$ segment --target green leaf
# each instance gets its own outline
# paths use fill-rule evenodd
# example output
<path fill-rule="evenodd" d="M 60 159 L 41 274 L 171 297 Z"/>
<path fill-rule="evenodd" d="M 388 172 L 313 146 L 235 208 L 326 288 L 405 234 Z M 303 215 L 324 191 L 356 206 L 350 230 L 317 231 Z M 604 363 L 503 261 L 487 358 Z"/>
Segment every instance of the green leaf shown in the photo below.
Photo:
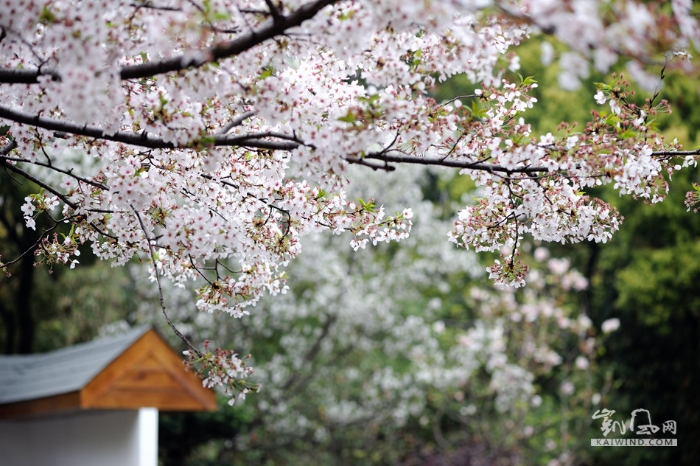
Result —
<path fill-rule="evenodd" d="M 471 108 L 469 109 L 471 113 L 474 118 L 484 118 L 486 115 L 486 110 L 481 108 L 481 107 L 477 101 L 472 101 L 471 104 Z"/>
<path fill-rule="evenodd" d="M 617 115 L 611 113 L 606 119 L 606 124 L 612 126 L 613 126 L 621 122 L 620 118 L 616 116 Z"/>
<path fill-rule="evenodd" d="M 224 11 L 216 11 L 212 16 L 213 20 L 218 21 L 225 21 L 230 19 L 231 15 L 228 13 Z"/>
<path fill-rule="evenodd" d="M 633 131 L 628 129 L 623 132 L 619 134 L 619 137 L 623 139 L 630 139 L 635 137 L 639 134 L 635 131 Z"/>
<path fill-rule="evenodd" d="M 533 76 L 528 76 L 523 79 L 521 76 L 521 81 L 523 85 L 527 85 L 527 86 L 538 83 L 537 82 Z"/>
<path fill-rule="evenodd" d="M 345 21 L 350 19 L 354 17 L 355 13 L 355 11 L 353 10 L 349 10 L 351 11 L 344 12 L 337 18 L 341 21 Z"/>
<path fill-rule="evenodd" d="M 366 202 L 362 199 L 358 197 L 358 202 L 359 202 L 363 210 L 369 211 L 370 212 L 374 212 L 376 208 L 376 207 L 373 201 Z"/>
<path fill-rule="evenodd" d="M 49 6 L 44 6 L 40 14 L 39 19 L 39 23 L 46 25 L 54 23 L 56 21 L 56 17 L 54 13 L 47 7 Z"/>
<path fill-rule="evenodd" d="M 75 231 L 75 224 L 72 224 L 71 228 L 68 234 L 66 234 L 60 233 L 60 234 L 65 241 L 66 238 L 70 238 L 71 240 L 71 242 L 73 242 L 72 238 L 73 238 Z"/>
<path fill-rule="evenodd" d="M 273 76 L 274 74 L 274 68 L 272 67 L 267 67 L 265 68 L 264 68 L 260 75 L 260 80 L 263 80 Z"/>
<path fill-rule="evenodd" d="M 339 121 L 343 121 L 349 123 L 354 124 L 356 121 L 355 115 L 350 111 L 348 111 L 348 112 L 345 116 L 338 118 Z"/>

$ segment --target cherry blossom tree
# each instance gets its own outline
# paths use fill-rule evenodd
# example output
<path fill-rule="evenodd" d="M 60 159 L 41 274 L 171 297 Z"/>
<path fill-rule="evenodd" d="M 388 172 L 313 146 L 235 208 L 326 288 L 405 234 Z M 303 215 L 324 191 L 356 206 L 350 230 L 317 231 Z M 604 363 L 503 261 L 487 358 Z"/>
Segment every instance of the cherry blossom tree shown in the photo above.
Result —
<path fill-rule="evenodd" d="M 223 1 L 169 0 L 114 2 L 100 1 L 4 0 L 0 11 L 0 159 L 4 170 L 39 186 L 21 208 L 29 228 L 41 212 L 72 226 L 65 238 L 46 230 L 32 249 L 37 262 L 79 264 L 79 247 L 88 243 L 96 256 L 120 266 L 136 258 L 151 263 L 155 281 L 167 278 L 182 286 L 201 279 L 196 308 L 205 312 L 224 311 L 241 318 L 266 292 L 273 295 L 285 291 L 285 266 L 301 252 L 302 237 L 322 231 L 351 233 L 353 248 L 407 238 L 414 215 L 410 205 L 388 213 L 381 205 L 381 188 L 373 201 L 348 198 L 348 165 L 390 171 L 408 163 L 452 167 L 478 184 L 481 198 L 460 210 L 449 232 L 450 242 L 479 251 L 501 251 L 503 256 L 488 269 L 499 285 L 524 285 L 528 267 L 518 258 L 522 237 L 558 242 L 607 241 L 622 221 L 613 207 L 585 193 L 594 186 L 612 183 L 621 193 L 659 202 L 668 189 L 666 180 L 676 169 L 695 164 L 698 151 L 687 151 L 655 134 L 654 117 L 669 107 L 655 92 L 644 103 L 635 103 L 622 78 L 598 87 L 593 121 L 582 129 L 562 125 L 557 133 L 535 138 L 523 114 L 537 102 L 530 92 L 538 85 L 532 77 L 508 82 L 504 73 L 518 71 L 519 63 L 513 47 L 542 31 L 569 47 L 559 58 L 562 86 L 576 88 L 591 66 L 604 73 L 622 58 L 638 80 L 653 84 L 647 65 L 693 67 L 688 55 L 700 45 L 700 31 L 689 0 L 654 3 L 637 1 L 461 0 L 408 1 L 258 0 Z M 436 103 L 430 92 L 439 82 L 461 74 L 477 85 L 476 92 Z M 203 353 L 192 346 L 193 358 L 225 368 L 218 380 L 249 374 L 240 359 L 221 353 Z"/>

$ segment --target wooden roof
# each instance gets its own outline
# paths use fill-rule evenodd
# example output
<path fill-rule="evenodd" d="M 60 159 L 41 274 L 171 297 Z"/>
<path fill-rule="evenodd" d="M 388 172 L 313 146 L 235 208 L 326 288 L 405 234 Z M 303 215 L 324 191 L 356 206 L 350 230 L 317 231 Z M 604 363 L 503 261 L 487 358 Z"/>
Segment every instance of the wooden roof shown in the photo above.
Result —
<path fill-rule="evenodd" d="M 140 327 L 120 336 L 101 339 L 44 354 L 0 356 L 0 419 L 4 418 L 39 415 L 82 409 L 137 409 L 143 407 L 155 407 L 161 410 L 176 411 L 212 411 L 217 408 L 214 391 L 203 387 L 200 378 L 186 370 L 182 360 L 154 330 L 148 327 Z"/>

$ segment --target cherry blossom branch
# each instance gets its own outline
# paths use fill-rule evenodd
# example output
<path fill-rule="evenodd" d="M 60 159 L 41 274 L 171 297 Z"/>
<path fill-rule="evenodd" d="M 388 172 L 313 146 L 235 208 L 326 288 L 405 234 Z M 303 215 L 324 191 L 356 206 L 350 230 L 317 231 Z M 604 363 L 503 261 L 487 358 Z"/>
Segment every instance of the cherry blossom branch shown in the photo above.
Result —
<path fill-rule="evenodd" d="M 223 135 L 227 133 L 232 129 L 240 125 L 247 119 L 255 115 L 255 111 L 250 111 L 242 114 L 238 116 L 232 120 L 220 129 L 216 134 L 219 135 Z"/>
<path fill-rule="evenodd" d="M 655 151 L 650 154 L 653 156 L 659 157 L 670 156 L 685 156 L 700 155 L 700 148 L 688 151 Z"/>
<path fill-rule="evenodd" d="M 50 192 L 59 198 L 63 202 L 74 210 L 78 210 L 78 205 L 70 201 L 65 194 L 60 193 L 49 185 L 45 183 L 16 166 L 10 163 L 4 159 L 0 159 L 0 165 L 20 175 L 26 179 L 33 182 L 47 191 Z M 118 242 L 118 238 L 109 234 L 98 227 L 94 222 L 90 222 L 89 226 L 95 230 L 99 234 L 106 238 L 109 238 Z M 97 209 L 87 209 L 87 211 L 101 213 L 114 213 L 114 211 Z"/>
<path fill-rule="evenodd" d="M 192 267 L 201 278 L 209 284 L 209 286 L 214 286 L 214 283 L 208 279 L 204 273 L 201 271 L 208 269 L 205 267 L 201 267 L 197 266 L 194 259 L 192 255 L 188 255 L 189 262 Z M 217 272 L 216 270 L 217 280 L 221 277 L 218 276 L 218 270 Z"/>
<path fill-rule="evenodd" d="M 93 186 L 103 190 L 108 191 L 109 187 L 103 184 L 78 175 L 74 174 L 72 169 L 63 169 L 52 164 L 29 160 L 21 158 L 3 156 L 0 150 L 0 159 L 8 161 L 22 163 L 26 163 L 47 168 L 54 171 L 68 175 L 76 180 Z"/>
<path fill-rule="evenodd" d="M 174 149 L 191 148 L 197 145 L 197 139 L 188 145 L 182 145 L 167 141 L 161 138 L 152 136 L 146 132 L 141 133 L 123 132 L 108 133 L 102 128 L 77 124 L 30 114 L 0 105 L 0 118 L 61 133 L 67 133 L 104 140 L 153 149 Z M 293 150 L 303 143 L 297 137 L 274 132 L 264 132 L 245 135 L 226 136 L 226 135 L 206 136 L 202 139 L 206 141 L 203 145 L 224 146 L 234 146 L 276 150 Z M 262 138 L 269 138 L 282 139 L 282 141 L 274 141 Z"/>
<path fill-rule="evenodd" d="M 117 132 L 111 135 L 105 133 L 101 128 L 85 126 L 29 114 L 5 107 L 0 105 L 0 117 L 20 123 L 31 125 L 54 131 L 107 140 L 153 149 L 172 149 L 196 146 L 196 141 L 184 147 L 145 133 L 140 134 L 123 132 Z M 508 174 L 519 173 L 532 174 L 549 172 L 546 167 L 527 167 L 507 168 L 494 164 L 467 161 L 443 157 L 435 158 L 391 154 L 386 151 L 367 154 L 364 158 L 354 157 L 345 157 L 348 163 L 364 165 L 370 168 L 391 171 L 395 169 L 387 163 L 416 164 L 488 171 L 492 173 L 500 172 Z M 227 136 L 225 133 L 234 127 L 240 125 L 244 120 L 253 116 L 255 112 L 246 112 L 233 120 L 219 131 L 210 141 L 213 146 L 232 146 L 289 151 L 306 144 L 298 137 L 276 132 L 266 132 Z M 692 151 L 654 151 L 652 156 L 677 156 L 700 155 L 700 148 Z M 14 146 L 7 146 L 2 149 L 2 153 L 8 153 L 17 146 L 13 141 Z M 385 164 L 374 164 L 368 160 L 379 160 Z M 278 141 L 262 138 L 274 138 Z"/>
<path fill-rule="evenodd" d="M 175 56 L 167 59 L 148 62 L 142 64 L 125 66 L 120 69 L 119 74 L 122 80 L 146 78 L 196 67 L 238 55 L 266 41 L 284 33 L 289 29 L 299 26 L 304 22 L 312 18 L 325 7 L 336 3 L 340 0 L 319 0 L 305 5 L 287 15 L 281 15 L 278 9 L 274 7 L 270 10 L 274 20 L 267 23 L 257 30 L 253 30 L 232 40 L 218 44 L 208 48 Z M 53 81 L 61 81 L 61 75 L 56 70 L 43 70 L 39 69 L 27 70 L 0 68 L 0 83 L 13 84 L 37 84 L 40 76 L 50 76 Z"/>
<path fill-rule="evenodd" d="M 147 231 L 139 213 L 132 205 L 131 208 L 135 215 L 141 227 L 148 246 L 150 257 L 153 264 L 155 277 L 159 293 L 159 300 L 161 309 L 166 321 L 175 334 L 200 358 L 204 355 L 192 344 L 186 336 L 179 331 L 170 318 L 167 312 L 164 301 L 164 296 L 161 283 L 160 276 L 154 250 L 153 245 L 146 231 Z"/>
<path fill-rule="evenodd" d="M 46 235 L 56 229 L 59 224 L 60 223 L 54 220 L 54 225 L 44 230 L 42 234 L 40 234 L 34 244 L 29 247 L 22 252 L 14 259 L 7 262 L 0 262 L 0 269 L 6 270 L 7 267 L 16 263 L 22 260 L 27 254 L 31 253 L 36 250 Z M 13 235 L 15 235 L 14 228 L 10 228 L 5 219 L 2 217 L 2 222 L 5 226 L 8 232 L 12 232 Z"/>
<path fill-rule="evenodd" d="M 271 202 L 268 202 L 250 193 L 246 193 L 245 198 L 253 199 L 270 208 L 270 215 L 268 215 L 268 221 L 273 210 L 275 210 L 286 216 L 287 219 L 284 233 L 279 241 L 280 245 L 290 232 L 292 218 L 289 211 L 278 206 Z M 229 182 L 222 179 L 218 179 L 206 174 L 201 174 L 200 176 L 211 181 L 217 181 L 221 184 L 235 189 L 240 192 L 240 186 L 234 183 Z"/>
<path fill-rule="evenodd" d="M 20 175 L 24 178 L 36 184 L 59 198 L 68 206 L 75 210 L 78 208 L 77 204 L 72 202 L 63 194 L 58 191 L 48 184 L 42 181 L 18 167 L 8 162 L 4 156 L 0 160 L 0 164 L 4 167 Z"/>
<path fill-rule="evenodd" d="M 481 170 L 491 172 L 503 172 L 508 174 L 517 173 L 540 173 L 550 171 L 545 167 L 524 167 L 508 168 L 493 164 L 481 162 L 473 162 L 454 159 L 423 157 L 400 155 L 393 155 L 383 152 L 367 154 L 364 159 L 380 160 L 386 162 L 393 163 L 412 164 L 440 166 L 465 169 Z M 352 159 L 346 159 L 351 163 L 359 163 Z"/>

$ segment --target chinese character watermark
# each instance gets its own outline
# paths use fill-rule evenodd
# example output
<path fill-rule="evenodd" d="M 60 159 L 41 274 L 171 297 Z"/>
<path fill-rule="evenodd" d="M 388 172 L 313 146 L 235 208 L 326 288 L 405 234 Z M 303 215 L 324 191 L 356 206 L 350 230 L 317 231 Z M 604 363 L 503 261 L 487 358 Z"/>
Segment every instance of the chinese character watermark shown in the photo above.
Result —
<path fill-rule="evenodd" d="M 666 420 L 660 427 L 653 423 L 650 411 L 646 409 L 636 409 L 631 412 L 631 416 L 628 422 L 624 420 L 614 420 L 613 416 L 616 412 L 615 410 L 601 409 L 592 414 L 592 419 L 596 420 L 601 419 L 602 421 L 600 429 L 605 438 L 611 433 L 618 433 L 622 436 L 628 431 L 639 436 L 651 436 L 660 431 L 664 434 L 676 435 L 677 429 L 676 421 L 672 420 Z M 591 446 L 677 446 L 677 439 L 661 439 L 649 438 L 645 441 L 641 439 L 591 439 Z"/>
<path fill-rule="evenodd" d="M 593 414 L 592 419 L 598 419 L 603 418 L 601 430 L 606 438 L 610 432 L 615 432 L 616 426 L 620 433 L 624 435 L 626 431 L 625 423 L 618 421 L 612 421 L 612 415 L 617 411 L 613 410 L 604 409 L 598 410 Z"/>

